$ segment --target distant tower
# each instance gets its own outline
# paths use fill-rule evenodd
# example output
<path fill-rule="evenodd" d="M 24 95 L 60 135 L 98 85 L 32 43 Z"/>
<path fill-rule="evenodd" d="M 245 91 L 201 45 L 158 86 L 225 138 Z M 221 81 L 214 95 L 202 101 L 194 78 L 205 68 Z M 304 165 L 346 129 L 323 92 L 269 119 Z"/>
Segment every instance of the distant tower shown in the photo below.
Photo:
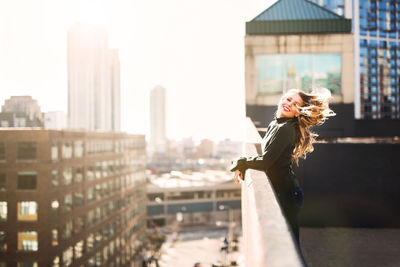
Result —
<path fill-rule="evenodd" d="M 30 96 L 11 96 L 10 99 L 5 100 L 5 103 L 2 107 L 0 115 L 0 127 L 43 127 L 43 116 L 37 101 Z"/>
<path fill-rule="evenodd" d="M 166 149 L 166 111 L 165 113 L 166 107 L 166 89 L 160 86 L 157 86 L 151 90 L 150 95 L 150 154 L 159 153 L 164 153 Z"/>
<path fill-rule="evenodd" d="M 90 130 L 94 130 L 98 129 L 120 131 L 120 77 L 118 51 L 109 49 L 108 44 L 108 36 L 105 27 L 98 25 L 94 26 L 86 23 L 77 23 L 72 26 L 68 32 L 68 111 L 69 127 L 74 128 L 84 128 Z"/>

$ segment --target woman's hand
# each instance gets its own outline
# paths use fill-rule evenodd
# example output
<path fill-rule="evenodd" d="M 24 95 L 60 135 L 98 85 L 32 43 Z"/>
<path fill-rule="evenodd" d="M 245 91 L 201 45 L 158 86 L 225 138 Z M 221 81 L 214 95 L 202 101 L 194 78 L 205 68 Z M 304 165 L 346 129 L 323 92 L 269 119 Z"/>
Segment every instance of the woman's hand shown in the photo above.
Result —
<path fill-rule="evenodd" d="M 244 176 L 240 170 L 236 170 L 234 174 L 234 180 L 236 184 L 240 184 L 240 181 L 244 181 Z"/>

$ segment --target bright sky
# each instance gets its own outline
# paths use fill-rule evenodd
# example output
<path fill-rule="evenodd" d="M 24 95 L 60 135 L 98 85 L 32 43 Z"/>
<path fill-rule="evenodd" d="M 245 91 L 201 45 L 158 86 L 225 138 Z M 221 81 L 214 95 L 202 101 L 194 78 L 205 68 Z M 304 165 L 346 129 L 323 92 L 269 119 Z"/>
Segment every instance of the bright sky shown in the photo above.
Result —
<path fill-rule="evenodd" d="M 119 49 L 121 65 L 122 130 L 132 133 L 149 134 L 149 91 L 158 84 L 167 89 L 167 135 L 171 138 L 179 138 L 192 136 L 196 139 L 204 138 L 219 139 L 229 138 L 237 140 L 242 138 L 245 131 L 242 127 L 245 114 L 244 63 L 244 46 L 245 22 L 250 20 L 267 8 L 275 0 L 130 0 L 35 0 L 0 0 L 0 104 L 12 95 L 30 95 L 39 101 L 42 111 L 62 110 L 67 114 L 67 55 L 66 38 L 67 30 L 73 22 L 80 20 L 106 24 L 110 39 L 110 46 Z"/>

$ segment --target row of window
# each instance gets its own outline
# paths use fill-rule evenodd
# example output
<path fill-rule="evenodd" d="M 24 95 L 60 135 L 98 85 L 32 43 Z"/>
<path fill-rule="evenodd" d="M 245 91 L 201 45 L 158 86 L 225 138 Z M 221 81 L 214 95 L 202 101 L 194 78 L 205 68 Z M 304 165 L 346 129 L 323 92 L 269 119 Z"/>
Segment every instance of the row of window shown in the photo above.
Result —
<path fill-rule="evenodd" d="M 135 225 L 121 236 L 115 238 L 108 243 L 103 249 L 96 253 L 94 257 L 88 260 L 88 266 L 99 266 L 115 256 L 119 251 L 125 247 L 125 244 L 129 243 L 130 245 L 122 251 L 121 255 L 125 258 L 126 255 L 133 255 L 137 253 L 137 249 L 144 242 L 144 235 L 137 238 L 134 242 L 130 242 L 133 235 L 142 230 L 145 226 L 145 219 L 142 219 Z M 54 257 L 52 264 L 53 267 L 61 267 L 61 257 L 63 262 L 62 266 L 68 266 L 72 265 L 73 261 L 80 259 L 84 253 L 92 251 L 96 249 L 96 246 L 107 239 L 104 235 L 104 231 L 100 230 L 94 234 L 89 234 L 86 240 L 80 240 L 62 252 L 61 256 Z M 38 251 L 38 233 L 35 231 L 26 231 L 24 232 L 18 232 L 18 251 Z M 7 251 L 7 237 L 4 231 L 0 231 L 0 251 Z M 33 267 L 37 266 L 37 263 L 33 262 L 19 262 L 17 266 L 24 267 Z M 120 257 L 116 257 L 116 266 L 119 266 Z M 6 266 L 6 262 L 0 262 L 0 267 Z"/>
<path fill-rule="evenodd" d="M 110 201 L 104 204 L 100 207 L 96 207 L 88 211 L 86 215 L 81 216 L 74 219 L 74 221 L 71 220 L 71 226 L 74 225 L 74 229 L 80 229 L 85 227 L 85 221 L 88 227 L 90 227 L 96 223 L 108 218 L 123 208 L 132 205 L 145 197 L 145 188 L 139 188 L 134 191 L 120 199 Z M 52 201 L 53 216 L 57 216 L 59 213 L 59 204 L 57 200 Z M 145 208 L 140 206 L 145 204 L 139 204 L 139 210 L 133 209 L 132 212 L 140 212 Z M 68 211 L 72 210 L 72 205 L 66 209 L 65 206 L 68 205 L 64 203 L 63 210 Z"/>
<path fill-rule="evenodd" d="M 126 225 L 137 216 L 144 213 L 145 209 L 145 204 L 141 203 L 142 204 L 135 205 L 132 209 L 127 211 L 113 221 L 106 224 L 100 229 L 94 233 L 89 234 L 87 238 L 86 244 L 87 251 L 91 251 L 103 242 L 114 236 L 122 226 Z M 61 228 L 52 230 L 52 245 L 57 246 L 62 240 L 66 240 L 82 232 L 85 227 L 85 220 L 83 216 L 67 221 Z M 35 231 L 23 231 L 18 233 L 17 237 L 18 239 L 18 245 L 17 249 L 20 251 L 38 251 L 38 233 Z M 5 231 L 0 231 L 0 252 L 4 252 L 7 251 L 7 236 Z M 138 229 L 134 227 L 130 230 L 131 234 L 136 233 Z M 61 232 L 61 236 L 59 236 L 59 232 Z"/>
<path fill-rule="evenodd" d="M 115 200 L 103 205 L 101 212 L 99 207 L 97 207 L 96 216 L 93 216 L 94 211 L 89 211 L 88 218 L 89 226 L 93 220 L 100 220 L 119 210 L 121 208 L 134 203 L 145 196 L 145 188 L 139 188 L 122 199 Z M 35 201 L 17 201 L 17 221 L 38 221 L 38 203 Z M 78 208 L 84 205 L 84 200 L 83 191 L 81 192 L 77 192 L 65 195 L 62 207 L 62 212 L 66 213 L 71 212 L 74 208 Z M 105 188 L 100 185 L 95 185 L 100 187 L 101 192 L 94 194 L 92 193 L 91 188 L 88 189 L 87 194 L 88 203 L 99 199 L 108 195 L 109 190 L 101 190 Z M 0 221 L 6 221 L 8 216 L 8 207 L 6 201 L 0 201 Z M 51 204 L 53 212 L 53 216 L 57 216 L 60 212 L 59 200 L 53 200 Z M 92 196 L 98 196 L 95 200 Z"/>
<path fill-rule="evenodd" d="M 37 221 L 38 213 L 38 206 L 37 202 L 33 201 L 20 201 L 18 202 L 17 203 L 17 220 L 20 221 Z M 5 221 L 7 220 L 8 212 L 7 202 L 5 201 L 0 201 L 0 221 Z"/>
<path fill-rule="evenodd" d="M 140 149 L 144 149 L 144 141 L 138 140 L 128 140 L 126 144 L 121 145 L 117 140 L 114 148 L 114 141 L 90 141 L 86 142 L 88 155 L 110 153 L 116 152 L 117 153 L 127 151 L 132 151 Z M 51 159 L 55 161 L 59 160 L 59 147 L 61 147 L 61 158 L 64 159 L 79 158 L 83 157 L 84 153 L 84 141 L 67 141 L 60 144 L 53 142 L 51 148 Z M 38 146 L 36 142 L 17 142 L 17 160 L 37 160 L 37 154 Z M 5 143 L 1 142 L 0 145 L 0 160 L 5 160 L 6 154 L 6 148 Z"/>
<path fill-rule="evenodd" d="M 17 233 L 17 250 L 22 251 L 37 251 L 38 249 L 38 233 L 35 231 L 22 231 Z M 7 236 L 5 231 L 0 231 L 0 251 L 7 251 Z"/>
<path fill-rule="evenodd" d="M 130 243 L 130 238 L 145 227 L 145 220 L 143 219 L 135 225 L 121 236 L 114 238 L 105 246 L 92 257 L 88 259 L 86 266 L 100 266 L 107 263 L 107 261 L 115 257 L 115 262 L 107 264 L 109 266 L 119 266 L 128 262 L 131 256 L 137 253 L 138 247 L 144 242 L 144 235 L 131 242 Z M 96 250 L 96 247 L 112 236 L 105 227 L 95 233 L 89 234 L 87 238 L 78 242 L 64 250 L 61 255 L 54 257 L 52 264 L 52 267 L 61 267 L 61 259 L 63 263 L 62 266 L 70 266 L 75 261 L 82 257 L 83 254 Z M 125 251 L 122 249 L 129 243 Z M 121 256 L 116 255 L 121 251 Z M 130 255 L 128 259 L 127 255 Z"/>
<path fill-rule="evenodd" d="M 112 153 L 116 153 L 128 151 L 132 151 L 145 148 L 144 140 L 136 139 L 127 139 L 129 140 L 114 141 L 110 140 L 92 141 L 86 141 L 86 151 L 87 155 L 98 155 Z M 82 141 L 68 141 L 60 144 L 61 148 L 61 158 L 64 159 L 79 158 L 83 156 L 85 143 Z M 55 142 L 52 143 L 51 154 L 52 160 L 55 161 L 59 159 L 59 144 Z"/>
<path fill-rule="evenodd" d="M 108 192 L 112 193 L 121 189 L 121 188 L 125 188 L 144 182 L 146 178 L 145 173 L 141 171 L 122 176 L 118 178 L 113 179 L 113 181 L 108 182 L 108 187 L 106 182 L 102 186 L 105 193 L 108 194 Z M 37 172 L 17 172 L 17 190 L 37 190 Z M 77 184 L 83 182 L 84 176 L 85 168 L 81 167 L 74 168 L 66 168 L 62 170 L 62 183 L 64 186 L 68 186 L 74 183 Z M 61 184 L 58 170 L 53 170 L 51 173 L 51 183 L 53 188 L 57 188 Z M 109 175 L 109 172 L 101 174 L 100 171 L 98 175 L 92 176 L 93 173 L 90 166 L 85 174 L 87 174 L 88 181 L 92 181 L 96 177 L 102 178 L 107 176 L 102 175 Z M 7 191 L 7 178 L 5 173 L 0 173 L 0 191 Z"/>
<path fill-rule="evenodd" d="M 130 168 L 144 168 L 144 163 L 132 158 L 132 159 L 123 160 L 119 161 L 109 161 L 99 162 L 92 166 L 84 167 L 65 168 L 61 173 L 62 179 L 62 183 L 64 186 L 68 186 L 72 184 L 77 184 L 83 182 L 86 173 L 86 178 L 88 182 L 98 179 L 105 178 L 112 175 L 122 173 L 126 170 Z M 126 181 L 122 181 L 123 185 L 136 184 L 142 182 L 145 178 L 145 174 L 142 172 L 136 172 L 133 174 L 125 176 Z M 52 174 L 52 187 L 57 188 L 61 183 L 60 178 L 60 174 L 58 170 L 53 170 L 51 174 Z"/>
<path fill-rule="evenodd" d="M 178 192 L 156 193 L 151 193 L 147 194 L 147 197 L 149 201 L 154 202 L 161 202 L 165 200 L 172 200 L 195 199 L 208 199 L 212 198 L 213 191 L 187 191 L 185 192 Z M 241 197 L 241 193 L 240 189 L 234 189 L 230 190 L 216 190 L 215 192 L 216 198 L 232 198 Z"/>
<path fill-rule="evenodd" d="M 38 267 L 38 263 L 36 262 L 18 262 L 17 265 L 17 267 Z M 7 267 L 7 263 L 5 262 L 0 262 L 0 267 Z"/>

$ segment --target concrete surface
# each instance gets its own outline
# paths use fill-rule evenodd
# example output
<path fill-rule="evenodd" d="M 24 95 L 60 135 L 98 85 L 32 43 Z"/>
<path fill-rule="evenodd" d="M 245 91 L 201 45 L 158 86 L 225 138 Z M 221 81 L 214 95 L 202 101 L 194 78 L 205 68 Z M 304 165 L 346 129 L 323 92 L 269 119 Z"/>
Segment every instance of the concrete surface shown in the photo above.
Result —
<path fill-rule="evenodd" d="M 396 267 L 400 266 L 400 229 L 374 228 L 375 229 L 365 228 L 301 228 L 300 233 L 301 246 L 305 260 L 306 260 L 308 267 Z"/>

